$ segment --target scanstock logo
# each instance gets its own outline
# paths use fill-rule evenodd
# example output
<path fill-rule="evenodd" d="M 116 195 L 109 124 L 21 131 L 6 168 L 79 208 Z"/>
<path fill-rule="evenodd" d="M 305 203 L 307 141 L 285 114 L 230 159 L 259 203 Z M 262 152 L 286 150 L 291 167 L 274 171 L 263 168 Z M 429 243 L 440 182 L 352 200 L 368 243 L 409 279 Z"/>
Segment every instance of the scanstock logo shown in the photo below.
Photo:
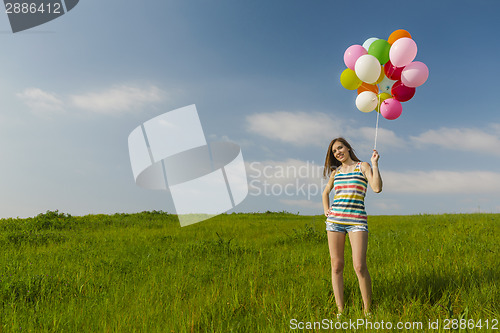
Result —
<path fill-rule="evenodd" d="M 5 7 L 5 11 L 8 16 L 13 33 L 29 29 L 41 25 L 59 17 L 70 11 L 78 4 L 79 0 L 29 0 L 25 1 L 17 0 L 4 0 Z"/>
<path fill-rule="evenodd" d="M 130 160 L 133 174 L 137 185 L 147 189 L 170 191 L 179 220 L 181 226 L 186 226 L 205 220 L 223 213 L 233 208 L 244 200 L 248 193 L 248 186 L 245 165 L 240 147 L 236 144 L 227 141 L 215 142 L 207 142 L 195 104 L 158 115 L 137 127 L 129 134 L 128 143 Z"/>

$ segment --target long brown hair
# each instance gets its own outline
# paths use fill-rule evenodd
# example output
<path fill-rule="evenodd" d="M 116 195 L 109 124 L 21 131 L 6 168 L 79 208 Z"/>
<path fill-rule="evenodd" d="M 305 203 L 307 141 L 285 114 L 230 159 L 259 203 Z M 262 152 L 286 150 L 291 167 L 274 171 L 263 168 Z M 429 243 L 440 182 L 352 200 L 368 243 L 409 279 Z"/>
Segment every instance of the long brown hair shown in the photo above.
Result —
<path fill-rule="evenodd" d="M 332 149 L 333 144 L 337 141 L 341 142 L 343 145 L 349 149 L 350 158 L 354 161 L 360 162 L 359 158 L 355 154 L 354 150 L 351 146 L 347 141 L 347 140 L 342 137 L 339 137 L 332 140 L 329 145 L 326 155 L 323 174 L 324 178 L 328 178 L 331 173 L 332 172 L 341 165 L 341 162 L 336 159 L 333 154 Z"/>

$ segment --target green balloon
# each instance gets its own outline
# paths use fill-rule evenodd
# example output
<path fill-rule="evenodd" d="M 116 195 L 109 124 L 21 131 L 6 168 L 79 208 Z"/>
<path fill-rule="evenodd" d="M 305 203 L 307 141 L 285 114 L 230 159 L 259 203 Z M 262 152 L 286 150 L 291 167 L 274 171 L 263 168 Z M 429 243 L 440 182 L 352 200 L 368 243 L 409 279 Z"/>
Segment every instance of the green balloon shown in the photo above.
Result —
<path fill-rule="evenodd" d="M 389 61 L 389 53 L 391 45 L 385 40 L 381 39 L 378 39 L 371 44 L 368 51 L 368 54 L 372 55 L 378 59 L 381 65 L 383 65 Z"/>

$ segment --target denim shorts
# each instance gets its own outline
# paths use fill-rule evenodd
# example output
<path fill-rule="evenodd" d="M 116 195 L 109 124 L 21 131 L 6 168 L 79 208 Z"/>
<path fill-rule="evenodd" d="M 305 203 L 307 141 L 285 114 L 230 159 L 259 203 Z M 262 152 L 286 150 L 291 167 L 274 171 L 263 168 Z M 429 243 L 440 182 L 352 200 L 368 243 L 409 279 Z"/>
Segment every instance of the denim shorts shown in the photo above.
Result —
<path fill-rule="evenodd" d="M 365 223 L 365 225 L 346 225 L 337 223 L 325 222 L 326 224 L 326 229 L 327 231 L 340 232 L 347 233 L 351 232 L 364 231 L 368 232 L 368 227 Z"/>

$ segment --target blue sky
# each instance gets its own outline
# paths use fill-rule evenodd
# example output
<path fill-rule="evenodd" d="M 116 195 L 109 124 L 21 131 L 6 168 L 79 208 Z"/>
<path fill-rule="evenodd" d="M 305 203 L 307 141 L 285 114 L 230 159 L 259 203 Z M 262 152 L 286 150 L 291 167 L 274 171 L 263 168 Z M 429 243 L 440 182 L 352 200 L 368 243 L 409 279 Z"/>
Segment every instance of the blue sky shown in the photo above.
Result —
<path fill-rule="evenodd" d="M 403 107 L 403 115 L 394 121 L 380 119 L 377 147 L 381 155 L 380 168 L 385 187 L 381 194 L 370 193 L 367 198 L 367 212 L 374 215 L 433 213 L 500 212 L 500 109 L 498 101 L 498 80 L 500 76 L 497 14 L 500 9 L 499 1 L 403 1 L 393 5 L 364 1 L 162 1 L 138 2 L 83 0 L 72 11 L 53 21 L 27 31 L 12 34 L 6 14 L 0 14 L 0 38 L 2 42 L 0 78 L 0 153 L 2 157 L 0 183 L 0 217 L 28 217 L 53 209 L 76 215 L 157 210 L 175 212 L 169 192 L 145 190 L 135 185 L 128 156 L 127 137 L 134 128 L 159 114 L 195 103 L 208 141 L 228 140 L 240 144 L 247 167 L 250 191 L 245 201 L 234 210 L 244 212 L 285 211 L 322 215 L 321 191 L 324 184 L 316 168 L 323 164 L 329 140 L 342 134 L 350 141 L 361 159 L 368 161 L 373 147 L 376 113 L 360 113 L 354 103 L 357 94 L 342 87 L 338 79 L 344 68 L 343 53 L 350 45 L 361 44 L 370 37 L 386 39 L 395 29 L 407 29 L 418 45 L 417 59 L 429 67 L 429 79 Z"/>

